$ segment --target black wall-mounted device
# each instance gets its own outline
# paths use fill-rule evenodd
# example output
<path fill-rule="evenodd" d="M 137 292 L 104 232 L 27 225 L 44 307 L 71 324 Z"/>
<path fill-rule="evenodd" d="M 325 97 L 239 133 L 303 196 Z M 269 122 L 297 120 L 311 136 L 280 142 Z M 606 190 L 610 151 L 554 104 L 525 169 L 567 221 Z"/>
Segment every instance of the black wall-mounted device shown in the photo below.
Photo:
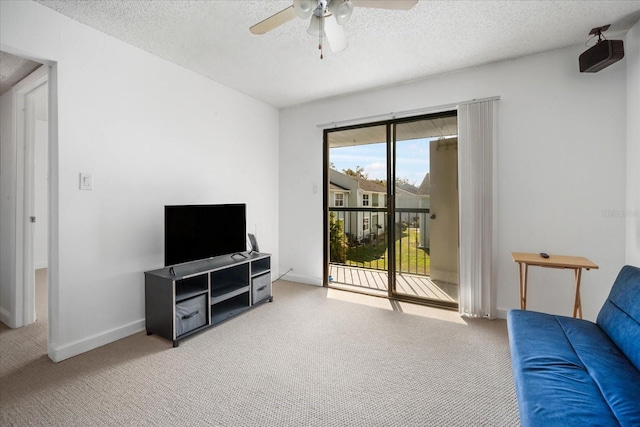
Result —
<path fill-rule="evenodd" d="M 579 60 L 580 72 L 597 72 L 618 61 L 624 57 L 624 49 L 622 40 L 603 40 L 580 55 Z"/>
<path fill-rule="evenodd" d="M 597 72 L 618 61 L 624 57 L 624 48 L 622 40 L 606 40 L 602 35 L 603 32 L 609 29 L 610 25 L 593 28 L 588 35 L 598 36 L 597 43 L 579 56 L 579 60 L 580 72 Z"/>

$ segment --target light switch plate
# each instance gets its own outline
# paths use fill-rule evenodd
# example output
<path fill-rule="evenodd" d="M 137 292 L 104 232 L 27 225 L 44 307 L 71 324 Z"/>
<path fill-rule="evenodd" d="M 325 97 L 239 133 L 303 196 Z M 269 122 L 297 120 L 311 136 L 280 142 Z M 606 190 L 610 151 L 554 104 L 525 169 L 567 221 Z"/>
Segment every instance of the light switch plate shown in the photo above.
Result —
<path fill-rule="evenodd" d="M 80 190 L 92 190 L 93 188 L 93 181 L 92 174 L 90 173 L 80 173 Z"/>

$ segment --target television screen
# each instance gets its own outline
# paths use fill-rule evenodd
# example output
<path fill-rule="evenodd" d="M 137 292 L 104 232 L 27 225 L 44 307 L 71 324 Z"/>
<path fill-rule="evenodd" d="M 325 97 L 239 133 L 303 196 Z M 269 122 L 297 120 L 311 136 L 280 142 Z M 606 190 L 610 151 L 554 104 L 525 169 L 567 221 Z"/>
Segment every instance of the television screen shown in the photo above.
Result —
<path fill-rule="evenodd" d="M 190 261 L 204 259 L 216 256 L 246 251 L 246 204 L 224 204 L 222 205 L 193 205 L 165 206 L 165 267 Z"/>

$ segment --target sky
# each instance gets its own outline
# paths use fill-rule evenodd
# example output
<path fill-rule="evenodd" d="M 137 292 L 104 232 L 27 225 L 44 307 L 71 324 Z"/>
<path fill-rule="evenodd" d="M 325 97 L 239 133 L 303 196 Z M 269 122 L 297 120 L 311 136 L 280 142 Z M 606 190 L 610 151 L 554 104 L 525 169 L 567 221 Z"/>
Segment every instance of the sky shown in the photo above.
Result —
<path fill-rule="evenodd" d="M 338 171 L 349 169 L 355 170 L 357 166 L 362 166 L 369 179 L 376 180 L 386 180 L 386 144 L 372 144 L 334 148 L 330 150 L 330 160 Z M 431 138 L 402 141 L 398 141 L 396 157 L 397 161 L 397 177 L 406 179 L 411 184 L 419 187 L 430 167 L 429 152 L 429 145 Z"/>

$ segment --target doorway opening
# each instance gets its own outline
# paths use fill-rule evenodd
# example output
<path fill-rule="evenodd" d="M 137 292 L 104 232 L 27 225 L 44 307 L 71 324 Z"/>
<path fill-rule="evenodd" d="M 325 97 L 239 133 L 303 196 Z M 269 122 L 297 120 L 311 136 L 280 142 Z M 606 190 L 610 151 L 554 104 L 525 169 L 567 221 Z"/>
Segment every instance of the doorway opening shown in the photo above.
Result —
<path fill-rule="evenodd" d="M 17 95 L 17 105 L 19 109 L 17 126 L 19 130 L 17 143 L 24 146 L 24 178 L 22 191 L 24 203 L 24 252 L 23 259 L 24 271 L 23 275 L 25 304 L 24 321 L 26 325 L 49 317 L 44 313 L 47 304 L 48 246 L 48 86 L 46 65 L 37 72 L 34 81 L 27 81 L 25 86 L 19 89 Z M 20 112 L 21 107 L 25 114 L 21 117 Z M 24 129 L 24 134 L 20 133 L 20 128 Z"/>
<path fill-rule="evenodd" d="M 454 309 L 458 307 L 459 235 L 457 145 L 457 111 L 326 130 L 324 134 L 325 156 L 325 286 Z"/>
<path fill-rule="evenodd" d="M 3 252 L 8 255 L 3 261 L 3 284 L 1 289 L 3 296 L 2 321 L 12 328 L 18 328 L 40 321 L 48 325 L 49 313 L 49 253 L 50 249 L 49 214 L 49 166 L 50 104 L 49 67 L 44 65 L 2 52 L 3 59 L 11 58 L 11 62 L 21 63 L 13 67 L 9 67 L 7 79 L 14 82 L 2 96 L 3 111 L 2 119 L 3 150 L 8 159 L 3 158 L 2 171 L 2 194 L 12 201 L 3 206 L 2 235 L 6 236 L 8 231 L 13 239 L 2 241 Z M 20 68 L 33 65 L 38 66 L 36 70 Z M 11 167 L 7 167 L 6 161 L 11 161 Z"/>

